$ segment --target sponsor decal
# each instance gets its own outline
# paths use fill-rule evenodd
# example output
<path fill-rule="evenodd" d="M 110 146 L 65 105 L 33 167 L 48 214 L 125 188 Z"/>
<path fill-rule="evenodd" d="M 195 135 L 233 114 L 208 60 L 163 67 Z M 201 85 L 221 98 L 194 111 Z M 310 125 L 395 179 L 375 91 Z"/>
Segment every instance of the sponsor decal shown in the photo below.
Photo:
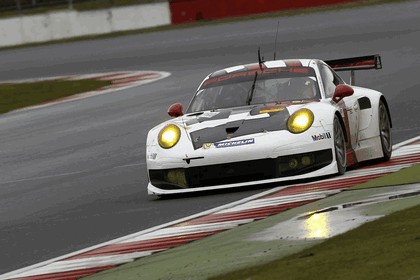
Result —
<path fill-rule="evenodd" d="M 246 139 L 242 140 L 230 141 L 218 142 L 214 143 L 214 146 L 217 148 L 221 148 L 230 147 L 246 145 L 253 144 L 255 143 L 255 141 L 252 137 L 252 139 Z"/>
<path fill-rule="evenodd" d="M 329 132 L 325 132 L 327 133 L 321 133 L 317 135 L 312 135 L 312 137 L 313 141 L 317 141 L 326 139 L 330 139 L 331 137 L 331 133 Z"/>

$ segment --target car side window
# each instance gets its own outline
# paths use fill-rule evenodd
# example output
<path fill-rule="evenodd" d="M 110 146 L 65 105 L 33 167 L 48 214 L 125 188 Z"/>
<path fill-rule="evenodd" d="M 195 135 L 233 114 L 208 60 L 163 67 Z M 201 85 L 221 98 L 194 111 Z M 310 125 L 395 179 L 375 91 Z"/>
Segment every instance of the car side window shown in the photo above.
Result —
<path fill-rule="evenodd" d="M 329 98 L 333 96 L 336 86 L 340 84 L 344 83 L 342 79 L 326 65 L 321 64 L 320 67 L 321 76 L 324 87 L 326 98 Z"/>

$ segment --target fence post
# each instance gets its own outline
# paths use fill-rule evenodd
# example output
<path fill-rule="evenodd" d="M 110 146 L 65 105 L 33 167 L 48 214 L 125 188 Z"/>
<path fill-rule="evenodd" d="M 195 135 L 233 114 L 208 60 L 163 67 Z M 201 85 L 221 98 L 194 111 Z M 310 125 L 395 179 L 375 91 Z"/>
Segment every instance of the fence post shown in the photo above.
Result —
<path fill-rule="evenodd" d="M 73 9 L 73 0 L 68 0 L 68 5 L 69 9 Z"/>

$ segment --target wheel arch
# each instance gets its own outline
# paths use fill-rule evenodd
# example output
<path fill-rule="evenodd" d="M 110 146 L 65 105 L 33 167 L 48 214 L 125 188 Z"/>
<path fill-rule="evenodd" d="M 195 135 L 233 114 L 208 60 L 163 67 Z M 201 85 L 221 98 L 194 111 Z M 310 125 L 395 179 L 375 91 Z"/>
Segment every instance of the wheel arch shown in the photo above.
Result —
<path fill-rule="evenodd" d="M 342 128 L 344 132 L 344 136 L 346 143 L 348 143 L 348 139 L 346 127 L 342 116 L 341 115 L 337 110 L 334 115 L 335 116 L 337 116 L 341 126 L 342 126 Z"/>
<path fill-rule="evenodd" d="M 393 126 L 392 124 L 392 120 L 388 104 L 384 96 L 382 95 L 380 98 L 380 102 L 381 100 L 384 104 L 389 118 L 390 124 L 391 129 Z"/>

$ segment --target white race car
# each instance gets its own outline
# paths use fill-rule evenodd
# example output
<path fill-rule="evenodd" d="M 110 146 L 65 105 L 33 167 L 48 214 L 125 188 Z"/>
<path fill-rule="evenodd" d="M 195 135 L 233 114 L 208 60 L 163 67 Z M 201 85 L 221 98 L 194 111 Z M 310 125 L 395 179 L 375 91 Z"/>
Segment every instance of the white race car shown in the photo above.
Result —
<path fill-rule="evenodd" d="M 354 82 L 354 70 L 382 68 L 380 55 L 367 56 L 326 61 L 316 59 L 276 60 L 232 67 L 217 71 L 207 76 L 200 85 L 185 112 L 179 102 L 169 107 L 168 114 L 173 118 L 151 129 L 147 138 L 146 162 L 149 179 L 148 194 L 161 195 L 234 187 L 308 178 L 333 174 L 343 174 L 348 166 L 371 159 L 389 160 L 392 152 L 391 129 L 391 118 L 386 100 L 382 93 L 374 90 L 348 85 L 335 72 L 349 69 Z"/>

